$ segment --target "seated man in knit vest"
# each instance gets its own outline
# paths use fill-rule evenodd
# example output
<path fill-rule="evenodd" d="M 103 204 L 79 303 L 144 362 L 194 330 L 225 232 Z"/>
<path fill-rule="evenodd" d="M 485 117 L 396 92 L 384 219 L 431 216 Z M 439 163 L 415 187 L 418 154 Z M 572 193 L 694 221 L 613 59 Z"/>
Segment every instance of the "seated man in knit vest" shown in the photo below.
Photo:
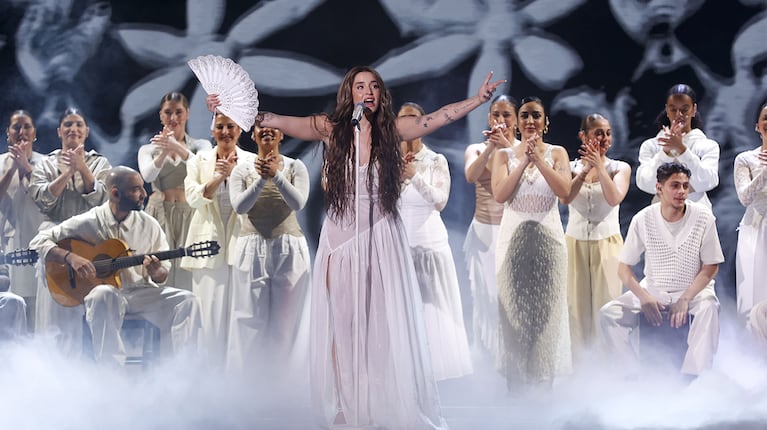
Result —
<path fill-rule="evenodd" d="M 719 329 L 719 303 L 714 290 L 714 278 L 718 270 L 718 264 L 724 261 L 713 214 L 708 208 L 686 200 L 690 189 L 690 170 L 682 164 L 671 162 L 658 167 L 656 191 L 660 201 L 641 210 L 632 219 L 621 255 L 618 272 L 623 284 L 629 291 L 603 306 L 600 311 L 600 323 L 602 336 L 611 352 L 617 355 L 623 365 L 635 371 L 637 363 L 637 352 L 632 345 L 631 334 L 638 325 L 640 311 L 651 325 L 669 324 L 676 329 L 687 323 L 689 314 L 694 317 L 687 339 L 688 346 L 681 369 L 684 375 L 697 376 L 710 367 L 718 345 Z M 631 267 L 639 263 L 643 253 L 645 254 L 644 279 L 639 283 Z"/>

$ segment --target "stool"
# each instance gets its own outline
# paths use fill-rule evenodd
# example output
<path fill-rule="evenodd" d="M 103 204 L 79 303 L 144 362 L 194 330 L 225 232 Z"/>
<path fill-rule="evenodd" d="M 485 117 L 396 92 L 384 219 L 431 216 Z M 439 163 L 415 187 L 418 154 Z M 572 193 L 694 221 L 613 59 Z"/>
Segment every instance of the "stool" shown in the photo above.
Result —
<path fill-rule="evenodd" d="M 688 320 L 686 324 L 678 328 L 671 327 L 668 311 L 661 311 L 662 321 L 661 326 L 654 326 L 649 323 L 641 312 L 639 316 L 639 359 L 643 367 L 647 367 L 651 364 L 655 364 L 661 366 L 669 363 L 678 369 L 681 369 L 688 346 L 687 342 L 690 326 L 693 320 L 692 315 L 688 314 Z"/>
<path fill-rule="evenodd" d="M 160 350 L 160 333 L 159 328 L 147 320 L 136 314 L 126 314 L 121 329 L 121 335 L 124 345 L 129 337 L 127 332 L 141 330 L 141 349 L 137 355 L 126 355 L 125 365 L 141 365 L 145 369 L 149 368 L 159 356 Z M 93 358 L 93 342 L 90 328 L 84 314 L 83 319 L 83 355 Z"/>

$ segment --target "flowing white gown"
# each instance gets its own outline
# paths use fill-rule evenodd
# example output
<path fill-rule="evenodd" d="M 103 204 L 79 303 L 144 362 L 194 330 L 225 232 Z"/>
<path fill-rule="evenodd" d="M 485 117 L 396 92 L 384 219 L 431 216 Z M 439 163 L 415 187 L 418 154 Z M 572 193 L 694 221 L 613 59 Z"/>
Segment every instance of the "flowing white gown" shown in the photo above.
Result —
<path fill-rule="evenodd" d="M 400 200 L 400 211 L 413 257 L 424 306 L 424 317 L 433 370 L 437 380 L 461 377 L 472 373 L 470 353 L 464 322 L 460 291 L 456 270 L 448 238 L 448 233 L 440 214 L 448 199 L 450 187 L 449 167 L 445 158 L 424 146 L 415 156 L 414 166 L 417 172 L 404 188 Z"/>
<path fill-rule="evenodd" d="M 347 423 L 357 427 L 399 429 L 428 429 L 447 428 L 441 416 L 436 384 L 432 373 L 423 322 L 421 297 L 402 222 L 398 217 L 383 214 L 378 203 L 376 186 L 369 195 L 366 185 L 367 166 L 359 168 L 360 188 L 360 223 L 359 250 L 355 244 L 355 223 L 353 213 L 338 220 L 329 215 L 324 220 L 313 273 L 311 316 L 311 374 L 313 401 L 323 423 L 329 426 L 341 411 Z M 360 266 L 360 282 L 355 282 L 354 269 L 357 258 Z M 356 285 L 360 286 L 356 302 L 354 290 Z M 359 329 L 355 338 L 355 324 Z"/>

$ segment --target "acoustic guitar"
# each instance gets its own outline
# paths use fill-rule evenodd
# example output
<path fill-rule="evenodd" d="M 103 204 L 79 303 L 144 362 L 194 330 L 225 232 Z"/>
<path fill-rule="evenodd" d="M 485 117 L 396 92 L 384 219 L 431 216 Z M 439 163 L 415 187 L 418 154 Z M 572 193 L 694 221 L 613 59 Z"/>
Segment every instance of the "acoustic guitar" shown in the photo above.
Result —
<path fill-rule="evenodd" d="M 191 257 L 207 257 L 219 254 L 220 246 L 216 241 L 208 241 L 196 243 L 186 248 L 158 252 L 149 254 L 135 255 L 126 243 L 119 239 L 109 239 L 95 245 L 80 240 L 69 238 L 60 241 L 57 245 L 91 261 L 96 268 L 96 277 L 92 279 L 86 279 L 77 274 L 68 263 L 45 262 L 46 276 L 49 290 L 54 300 L 62 306 L 72 307 L 83 303 L 85 297 L 95 286 L 105 284 L 120 288 L 121 284 L 118 272 L 121 269 L 143 264 L 145 255 L 154 255 L 160 260 L 174 259 L 186 256 Z"/>
<path fill-rule="evenodd" d="M 38 254 L 36 250 L 30 249 L 21 249 L 17 250 L 11 251 L 6 254 L 0 253 L 0 264 L 19 265 L 31 265 L 36 263 L 38 259 Z"/>

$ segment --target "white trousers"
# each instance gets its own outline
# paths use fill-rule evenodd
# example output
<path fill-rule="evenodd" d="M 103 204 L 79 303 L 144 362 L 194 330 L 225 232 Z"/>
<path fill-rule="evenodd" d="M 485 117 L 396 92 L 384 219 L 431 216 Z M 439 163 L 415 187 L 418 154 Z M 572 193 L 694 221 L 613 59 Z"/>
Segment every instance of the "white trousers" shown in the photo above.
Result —
<path fill-rule="evenodd" d="M 285 234 L 273 239 L 265 239 L 256 234 L 238 237 L 235 249 L 236 261 L 233 267 L 232 297 L 227 358 L 227 368 L 239 372 L 263 369 L 275 376 L 277 372 L 282 376 L 291 375 L 305 381 L 308 376 L 309 331 L 310 261 L 308 246 L 305 238 Z"/>
<path fill-rule="evenodd" d="M 10 292 L 0 292 L 0 340 L 7 339 L 11 339 L 20 336 L 26 332 L 26 304 L 22 297 Z"/>
<path fill-rule="evenodd" d="M 713 358 L 718 346 L 719 332 L 719 304 L 712 282 L 697 295 L 689 304 L 689 312 L 694 318 L 690 328 L 687 340 L 688 345 L 681 371 L 683 374 L 698 375 L 712 366 Z M 637 343 L 632 337 L 637 334 L 634 329 L 638 327 L 641 307 L 640 300 L 630 291 L 609 302 L 600 309 L 600 322 L 601 332 L 609 350 L 617 356 L 616 362 L 628 366 L 630 370 L 638 369 L 638 352 L 635 347 Z M 670 292 L 656 289 L 647 290 L 665 306 L 677 301 L 684 290 Z"/>
<path fill-rule="evenodd" d="M 209 361 L 212 366 L 224 369 L 226 356 L 232 292 L 232 267 L 225 263 L 223 266 L 215 269 L 201 268 L 192 270 L 193 280 L 193 294 L 199 298 L 201 306 L 202 326 L 201 351 Z"/>
<path fill-rule="evenodd" d="M 120 332 L 125 314 L 129 313 L 138 315 L 160 328 L 161 352 L 165 355 L 186 348 L 195 349 L 201 325 L 199 301 L 191 292 L 170 287 L 128 286 L 118 289 L 110 285 L 98 285 L 84 298 L 86 319 L 92 333 L 94 358 L 98 361 L 124 363 L 126 355 Z"/>
<path fill-rule="evenodd" d="M 748 328 L 750 332 L 763 342 L 767 343 L 767 300 L 756 303 L 750 310 L 748 320 Z"/>
<path fill-rule="evenodd" d="M 84 313 L 84 308 L 81 304 L 73 307 L 66 307 L 55 302 L 50 293 L 47 284 L 44 262 L 38 260 L 37 267 L 38 278 L 37 283 L 37 295 L 35 317 L 35 332 L 39 334 L 51 334 L 55 337 L 57 345 L 66 356 L 79 357 L 82 351 L 83 325 L 82 320 Z"/>

